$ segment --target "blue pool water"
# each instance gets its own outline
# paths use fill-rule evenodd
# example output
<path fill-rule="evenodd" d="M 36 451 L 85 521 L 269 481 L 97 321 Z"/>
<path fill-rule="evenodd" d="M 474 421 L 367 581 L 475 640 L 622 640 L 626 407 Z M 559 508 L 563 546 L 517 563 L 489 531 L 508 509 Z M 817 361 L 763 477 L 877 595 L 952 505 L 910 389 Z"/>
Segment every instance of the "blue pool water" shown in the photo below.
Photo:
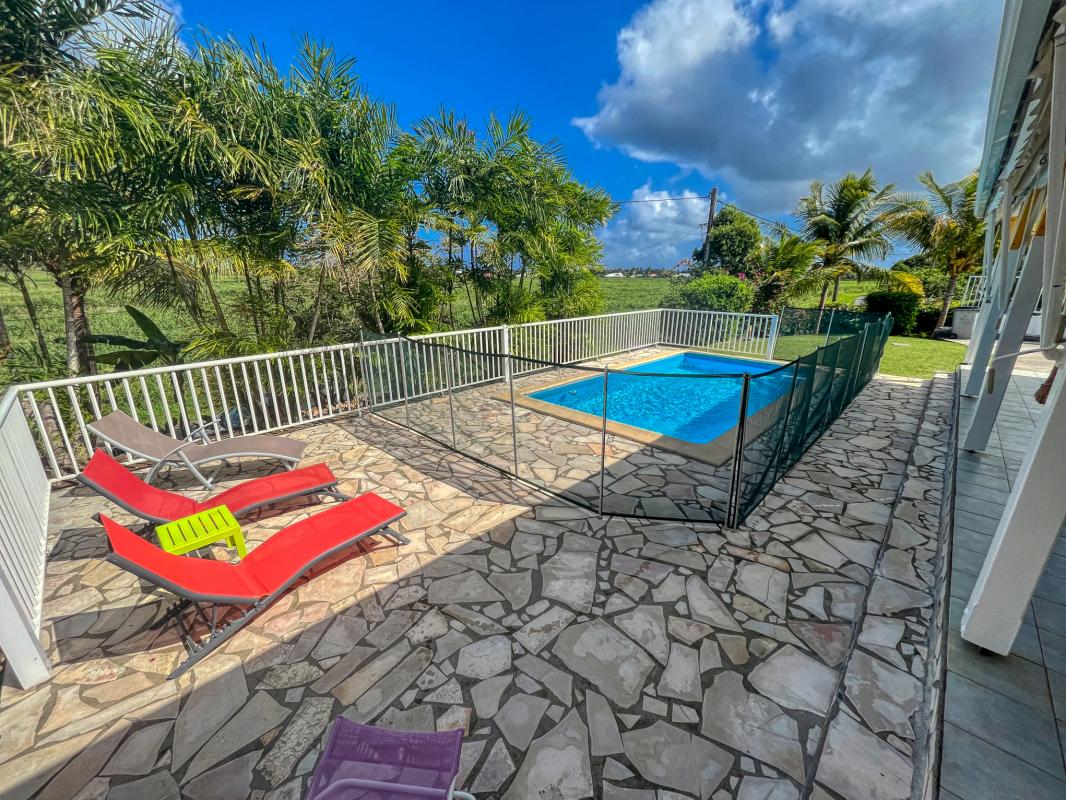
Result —
<path fill-rule="evenodd" d="M 738 419 L 743 372 L 754 376 L 774 370 L 779 365 L 768 362 L 698 353 L 685 352 L 637 365 L 622 372 L 611 373 L 608 378 L 607 419 L 696 444 L 708 443 L 734 427 Z M 602 415 L 603 379 L 600 375 L 532 393 L 531 398 L 598 416 Z M 751 380 L 748 414 L 752 415 L 789 391 L 794 370 L 788 369 Z"/>

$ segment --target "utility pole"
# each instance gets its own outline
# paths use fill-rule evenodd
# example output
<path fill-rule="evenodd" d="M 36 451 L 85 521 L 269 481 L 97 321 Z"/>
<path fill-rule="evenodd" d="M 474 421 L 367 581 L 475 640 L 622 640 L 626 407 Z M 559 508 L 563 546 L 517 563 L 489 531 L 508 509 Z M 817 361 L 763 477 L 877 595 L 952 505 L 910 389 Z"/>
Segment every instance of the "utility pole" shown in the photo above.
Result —
<path fill-rule="evenodd" d="M 709 255 L 710 241 L 710 236 L 714 221 L 718 191 L 716 186 L 711 189 L 709 197 L 710 201 L 709 206 L 705 237 L 703 246 L 702 257 L 704 268 L 706 268 Z"/>

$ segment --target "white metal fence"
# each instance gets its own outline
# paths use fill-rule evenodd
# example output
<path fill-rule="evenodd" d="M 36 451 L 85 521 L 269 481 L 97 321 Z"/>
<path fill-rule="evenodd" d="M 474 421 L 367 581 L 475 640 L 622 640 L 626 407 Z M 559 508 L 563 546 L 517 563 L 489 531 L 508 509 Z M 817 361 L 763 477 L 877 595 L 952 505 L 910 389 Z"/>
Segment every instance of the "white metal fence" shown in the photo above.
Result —
<path fill-rule="evenodd" d="M 964 306 L 971 306 L 980 305 L 983 286 L 983 275 L 970 275 L 967 279 L 959 298 L 960 304 Z"/>
<path fill-rule="evenodd" d="M 0 647 L 20 684 L 25 687 L 43 681 L 48 676 L 48 663 L 38 638 L 40 628 L 50 487 L 34 438 L 24 415 L 18 407 L 16 393 L 12 388 L 0 401 L 0 547 Z"/>
<path fill-rule="evenodd" d="M 661 310 L 660 343 L 686 347 L 694 347 L 757 356 L 767 358 L 771 357 L 776 339 L 779 319 L 776 315 L 767 315 L 681 310 Z"/>

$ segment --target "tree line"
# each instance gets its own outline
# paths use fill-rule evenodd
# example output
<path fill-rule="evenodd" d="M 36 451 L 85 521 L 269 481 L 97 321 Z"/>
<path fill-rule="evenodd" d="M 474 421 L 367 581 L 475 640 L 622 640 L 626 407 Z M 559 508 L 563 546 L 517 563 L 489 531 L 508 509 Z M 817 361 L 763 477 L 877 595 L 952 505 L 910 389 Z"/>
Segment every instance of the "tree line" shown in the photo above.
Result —
<path fill-rule="evenodd" d="M 689 279 L 681 281 L 663 300 L 668 307 L 713 307 L 733 311 L 777 311 L 793 297 L 818 292 L 820 318 L 829 304 L 838 302 L 841 280 L 852 277 L 874 281 L 889 289 L 917 294 L 938 306 L 937 328 L 944 325 L 960 278 L 981 268 L 985 235 L 985 223 L 974 215 L 977 181 L 976 171 L 955 182 L 940 185 L 929 171 L 919 176 L 924 193 L 901 193 L 891 184 L 881 186 L 870 169 L 861 174 L 850 173 L 831 183 L 813 182 L 807 195 L 799 200 L 793 212 L 795 226 L 762 223 L 732 205 L 717 212 L 704 244 L 693 253 Z M 916 253 L 888 267 L 884 267 L 897 245 L 912 247 Z"/>
<path fill-rule="evenodd" d="M 598 312 L 603 300 L 594 271 L 602 253 L 594 233 L 617 209 L 607 194 L 574 178 L 557 143 L 536 141 L 527 116 L 491 117 L 479 129 L 446 109 L 404 131 L 392 107 L 368 96 L 356 77 L 354 60 L 305 38 L 292 64 L 282 69 L 260 46 L 202 35 L 191 43 L 181 42 L 166 14 L 146 0 L 0 0 L 0 252 L 0 278 L 17 288 L 34 332 L 33 354 L 57 374 L 94 372 L 97 344 L 125 345 L 125 365 L 137 365 L 138 342 L 95 332 L 86 298 L 91 290 L 126 300 L 144 309 L 178 309 L 195 333 L 177 349 L 207 358 L 358 338 L 358 329 L 415 333 L 456 324 L 456 304 L 468 305 L 475 324 L 530 321 Z M 44 334 L 28 282 L 43 270 L 63 295 L 64 338 L 59 348 Z M 224 302 L 217 287 L 223 278 L 242 283 L 238 299 Z M 150 340 L 167 337 L 136 308 L 135 321 Z M 0 317 L 0 350 L 11 348 Z"/>
<path fill-rule="evenodd" d="M 13 348 L 0 309 L 0 356 L 41 363 L 43 375 L 86 374 L 105 364 L 125 368 L 192 357 L 239 355 L 356 339 L 361 331 L 416 333 L 455 326 L 526 322 L 596 313 L 603 309 L 597 231 L 618 209 L 609 195 L 574 178 L 557 143 L 535 140 L 528 116 L 490 117 L 480 128 L 445 109 L 403 130 L 392 106 L 369 97 L 356 76 L 354 60 L 306 38 L 290 66 L 280 67 L 260 45 L 202 35 L 183 43 L 165 13 L 149 0 L 0 0 L 0 280 L 15 288 L 34 336 L 30 348 Z M 775 311 L 798 294 L 818 291 L 821 311 L 836 300 L 843 277 L 864 277 L 940 300 L 942 325 L 958 278 L 979 266 L 984 227 L 973 215 L 976 175 L 943 186 L 924 174 L 925 195 L 903 195 L 866 172 L 814 185 L 795 207 L 795 227 L 762 223 L 729 205 L 718 212 L 708 237 L 663 303 L 698 308 Z M 143 340 L 94 330 L 89 293 L 122 300 Z M 62 297 L 63 339 L 50 341 L 34 299 L 33 282 L 44 273 Z M 150 316 L 161 308 L 182 317 L 187 338 L 175 342 Z M 918 255 L 888 271 L 881 267 L 900 241 L 918 249 Z"/>

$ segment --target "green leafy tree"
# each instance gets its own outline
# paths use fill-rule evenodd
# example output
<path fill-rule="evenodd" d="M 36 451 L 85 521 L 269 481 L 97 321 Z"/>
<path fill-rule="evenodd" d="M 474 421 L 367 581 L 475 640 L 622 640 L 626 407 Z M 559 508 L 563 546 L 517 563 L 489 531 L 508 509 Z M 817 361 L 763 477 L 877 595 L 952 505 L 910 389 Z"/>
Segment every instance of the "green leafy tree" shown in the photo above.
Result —
<path fill-rule="evenodd" d="M 754 308 L 760 312 L 775 313 L 779 311 L 788 297 L 808 291 L 813 283 L 820 285 L 814 266 L 820 257 L 822 246 L 819 242 L 811 242 L 792 234 L 785 227 L 776 229 L 774 237 L 765 240 L 759 252 Z"/>
<path fill-rule="evenodd" d="M 702 246 L 694 252 L 693 258 L 696 263 L 695 273 L 700 274 L 710 271 L 721 271 L 734 275 L 749 272 L 754 268 L 755 262 L 762 239 L 762 234 L 758 223 L 754 218 L 731 205 L 727 205 L 715 214 L 714 223 L 707 237 L 706 263 L 704 263 L 704 250 Z"/>

